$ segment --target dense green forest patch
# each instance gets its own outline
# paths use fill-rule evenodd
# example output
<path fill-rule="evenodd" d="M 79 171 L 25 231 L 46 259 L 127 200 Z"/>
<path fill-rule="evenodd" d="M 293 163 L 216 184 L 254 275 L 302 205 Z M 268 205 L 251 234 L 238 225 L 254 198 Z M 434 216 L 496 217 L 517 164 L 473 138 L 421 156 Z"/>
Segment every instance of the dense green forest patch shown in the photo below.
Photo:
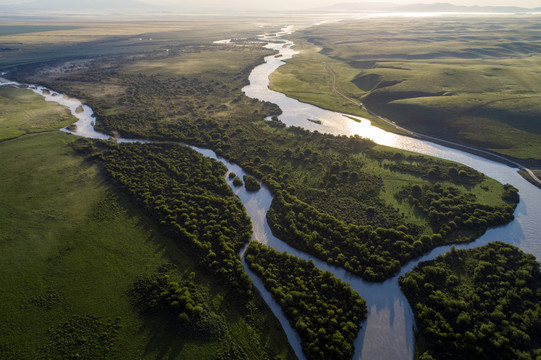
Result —
<path fill-rule="evenodd" d="M 246 292 L 250 291 L 251 282 L 243 270 L 238 253 L 251 236 L 251 223 L 242 204 L 226 183 L 224 178 L 227 168 L 219 162 L 208 158 L 185 146 L 174 144 L 136 144 L 109 144 L 102 154 L 96 155 L 104 161 L 106 170 L 109 176 L 124 188 L 175 237 L 181 242 L 189 244 L 200 263 L 213 272 L 228 279 L 231 284 Z"/>
<path fill-rule="evenodd" d="M 532 359 L 541 357 L 541 274 L 534 256 L 522 252 L 515 247 L 501 242 L 497 242 L 471 250 L 453 250 L 433 260 L 421 263 L 399 280 L 400 284 L 413 309 L 418 327 L 416 357 L 420 359 Z"/>
<path fill-rule="evenodd" d="M 470 230 L 476 232 L 480 236 L 486 231 L 488 227 L 506 224 L 514 218 L 514 210 L 519 198 L 517 189 L 508 184 L 504 185 L 505 191 L 501 198 L 511 204 L 497 207 L 482 204 L 478 202 L 474 194 L 470 193 L 462 193 L 457 187 L 442 187 L 439 183 L 421 188 L 417 185 L 404 187 L 396 196 L 400 199 L 406 199 L 427 216 L 434 230 L 442 236 L 463 230 Z"/>
<path fill-rule="evenodd" d="M 365 300 L 355 292 L 349 286 L 333 276 L 330 272 L 325 272 L 317 268 L 312 262 L 308 262 L 286 253 L 280 253 L 273 249 L 253 241 L 249 246 L 246 253 L 246 261 L 249 266 L 263 281 L 266 287 L 282 307 L 289 321 L 300 335 L 304 352 L 308 359 L 351 359 L 354 351 L 353 343 L 360 328 L 360 322 L 366 318 L 367 310 Z"/>

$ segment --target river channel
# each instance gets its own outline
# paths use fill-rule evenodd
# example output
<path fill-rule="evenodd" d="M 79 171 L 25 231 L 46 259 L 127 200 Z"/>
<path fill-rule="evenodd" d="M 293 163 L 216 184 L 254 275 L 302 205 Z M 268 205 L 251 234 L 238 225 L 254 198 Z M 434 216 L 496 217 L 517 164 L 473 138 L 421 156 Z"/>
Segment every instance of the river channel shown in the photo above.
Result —
<path fill-rule="evenodd" d="M 509 183 L 518 188 L 521 199 L 515 212 L 515 220 L 507 225 L 488 230 L 484 236 L 469 244 L 459 245 L 455 248 L 473 248 L 498 240 L 512 244 L 541 260 L 541 243 L 538 239 L 541 229 L 541 191 L 522 178 L 514 168 L 464 152 L 429 142 L 387 132 L 372 126 L 368 120 L 359 118 L 360 122 L 353 121 L 342 114 L 329 111 L 289 98 L 268 88 L 270 74 L 295 54 L 292 41 L 276 42 L 276 39 L 291 32 L 291 28 L 284 28 L 282 32 L 261 38 L 272 41 L 265 47 L 279 51 L 282 57 L 271 56 L 265 57 L 265 63 L 254 68 L 249 77 L 250 84 L 243 89 L 247 96 L 275 103 L 284 111 L 279 118 L 289 126 L 298 126 L 313 131 L 338 135 L 359 135 L 381 144 L 463 163 L 503 183 Z M 354 359 L 372 360 L 377 359 L 409 360 L 413 359 L 414 339 L 414 323 L 412 311 L 398 284 L 398 277 L 403 275 L 421 261 L 432 259 L 448 251 L 450 246 L 440 247 L 422 257 L 405 265 L 398 275 L 382 283 L 368 282 L 339 268 L 331 266 L 291 247 L 273 235 L 267 222 L 266 215 L 272 201 L 272 193 L 263 185 L 260 191 L 251 193 L 242 188 L 233 187 L 230 179 L 225 179 L 244 204 L 253 224 L 253 239 L 306 260 L 313 260 L 316 266 L 329 271 L 352 286 L 368 302 L 368 319 L 362 323 L 362 328 L 355 341 Z M 94 131 L 94 119 L 92 110 L 84 104 L 82 112 L 76 110 L 82 105 L 80 101 L 39 86 L 32 85 L 28 88 L 43 96 L 48 101 L 54 101 L 68 107 L 78 119 L 75 130 L 61 129 L 66 132 L 81 136 L 98 139 L 109 139 L 108 135 Z M 260 279 L 248 269 L 243 259 L 244 268 L 282 325 L 290 343 L 299 358 L 304 359 L 299 338 L 270 294 L 264 288 Z M 205 156 L 213 158 L 225 164 L 229 170 L 241 176 L 246 174 L 241 168 L 216 155 L 212 150 L 191 147 Z M 0 78 L 0 85 L 22 85 Z M 119 142 L 148 142 L 136 139 L 118 139 Z M 311 123 L 308 119 L 320 120 L 321 124 Z"/>

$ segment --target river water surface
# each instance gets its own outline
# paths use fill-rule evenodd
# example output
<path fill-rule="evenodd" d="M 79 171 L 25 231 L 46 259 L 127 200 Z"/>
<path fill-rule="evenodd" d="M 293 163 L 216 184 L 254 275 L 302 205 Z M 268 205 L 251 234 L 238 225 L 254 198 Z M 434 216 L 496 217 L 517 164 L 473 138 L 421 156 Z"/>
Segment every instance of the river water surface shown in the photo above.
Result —
<path fill-rule="evenodd" d="M 503 183 L 510 183 L 519 189 L 521 200 L 515 212 L 515 220 L 507 225 L 492 229 L 476 241 L 465 245 L 457 245 L 456 248 L 473 248 L 498 240 L 513 244 L 526 252 L 534 254 L 537 259 L 541 260 L 541 243 L 538 239 L 541 229 L 541 191 L 523 179 L 514 168 L 464 152 L 425 141 L 390 133 L 372 126 L 368 120 L 359 118 L 360 122 L 356 122 L 339 113 L 328 111 L 287 97 L 268 88 L 270 74 L 295 54 L 290 41 L 270 42 L 267 47 L 278 51 L 282 56 L 277 58 L 273 55 L 265 58 L 265 63 L 256 67 L 249 76 L 250 84 L 243 89 L 247 96 L 275 103 L 284 111 L 279 118 L 289 126 L 298 126 L 310 130 L 339 135 L 358 135 L 371 139 L 377 143 L 459 162 L 469 166 Z M 414 339 L 413 334 L 414 323 L 412 311 L 398 285 L 398 277 L 410 270 L 421 261 L 432 259 L 449 250 L 450 246 L 440 247 L 420 258 L 405 265 L 397 276 L 382 283 L 368 282 L 341 269 L 327 264 L 291 247 L 273 235 L 267 222 L 266 215 L 272 201 L 272 193 L 263 185 L 260 191 L 253 193 L 233 186 L 231 179 L 225 179 L 244 204 L 252 222 L 254 231 L 253 239 L 307 260 L 313 260 L 316 266 L 333 274 L 349 284 L 368 302 L 368 319 L 362 323 L 362 328 L 355 342 L 355 359 L 372 360 L 376 359 L 409 360 L 413 358 Z M 108 135 L 95 131 L 92 109 L 83 105 L 83 112 L 76 112 L 77 108 L 82 105 L 80 101 L 32 84 L 31 90 L 45 97 L 46 101 L 54 101 L 67 106 L 78 119 L 75 130 L 61 129 L 66 132 L 81 136 L 98 139 L 109 139 Z M 244 268 L 282 325 L 290 343 L 299 358 L 304 359 L 299 337 L 288 322 L 280 308 L 257 276 L 248 269 L 243 259 Z M 220 161 L 239 176 L 246 175 L 241 168 L 216 155 L 213 151 L 192 146 L 197 152 Z M 291 28 L 284 28 L 282 32 L 261 38 L 272 41 L 291 32 Z M 0 85 L 22 85 L 0 78 Z M 121 142 L 148 142 L 136 139 L 117 139 Z M 316 119 L 321 121 L 321 125 L 311 122 L 306 119 Z"/>

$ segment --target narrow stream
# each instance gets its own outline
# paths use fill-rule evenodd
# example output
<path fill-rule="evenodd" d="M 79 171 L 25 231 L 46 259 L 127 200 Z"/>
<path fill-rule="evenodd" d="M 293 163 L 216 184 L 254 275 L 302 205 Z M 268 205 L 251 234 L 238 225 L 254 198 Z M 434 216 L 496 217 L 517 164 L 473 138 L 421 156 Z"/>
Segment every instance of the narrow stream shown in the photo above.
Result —
<path fill-rule="evenodd" d="M 279 51 L 282 56 L 277 58 L 273 55 L 266 58 L 265 63 L 254 68 L 249 78 L 250 84 L 242 90 L 250 97 L 273 102 L 279 105 L 284 112 L 279 118 L 289 126 L 295 125 L 310 130 L 339 135 L 359 135 L 371 139 L 380 144 L 460 162 L 504 183 L 510 183 L 519 189 L 521 200 L 515 213 L 515 220 L 507 225 L 492 229 L 476 241 L 456 248 L 473 248 L 498 240 L 513 244 L 541 259 L 541 242 L 537 239 L 541 229 L 541 191 L 523 179 L 513 168 L 481 157 L 425 141 L 389 133 L 372 126 L 368 120 L 360 118 L 360 122 L 355 122 L 341 114 L 329 111 L 289 98 L 283 94 L 268 90 L 268 76 L 296 53 L 291 41 L 271 42 L 266 47 Z M 432 259 L 448 251 L 451 246 L 440 247 L 420 258 L 405 265 L 397 276 L 382 283 L 368 282 L 341 269 L 327 264 L 291 247 L 273 235 L 267 222 L 266 215 L 272 201 L 272 195 L 264 185 L 258 192 L 253 193 L 233 186 L 231 181 L 226 177 L 228 183 L 244 204 L 253 224 L 253 239 L 306 260 L 312 260 L 319 268 L 329 271 L 352 286 L 367 302 L 369 313 L 355 342 L 355 359 L 398 359 L 411 360 L 413 356 L 414 341 L 413 332 L 414 323 L 411 309 L 398 285 L 398 277 L 410 270 L 421 261 Z M 67 106 L 78 119 L 75 130 L 71 131 L 66 128 L 61 130 L 80 136 L 97 139 L 109 139 L 108 135 L 95 131 L 92 109 L 83 105 L 84 112 L 76 112 L 77 108 L 82 105 L 80 101 L 32 84 L 28 88 L 49 100 Z M 292 347 L 299 358 L 304 359 L 300 344 L 300 339 L 287 320 L 281 309 L 263 285 L 260 279 L 247 268 L 243 258 L 244 248 L 241 255 L 245 269 L 282 325 Z M 216 155 L 213 151 L 191 146 L 205 156 L 221 161 L 230 170 L 241 176 L 246 174 L 241 168 Z M 261 38 L 269 40 L 291 33 L 291 28 L 284 28 L 282 32 Z M 23 85 L 0 78 L 0 85 Z M 148 142 L 135 139 L 119 139 L 118 142 Z M 309 118 L 320 120 L 321 125 L 308 121 Z"/>

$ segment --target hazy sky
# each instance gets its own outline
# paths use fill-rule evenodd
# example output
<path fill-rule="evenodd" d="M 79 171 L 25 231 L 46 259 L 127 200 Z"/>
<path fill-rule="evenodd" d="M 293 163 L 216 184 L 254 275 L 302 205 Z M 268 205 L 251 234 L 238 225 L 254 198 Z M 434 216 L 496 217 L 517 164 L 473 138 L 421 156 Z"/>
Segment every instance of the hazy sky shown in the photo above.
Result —
<path fill-rule="evenodd" d="M 346 0 L 274 0 L 270 1 L 254 0 L 198 0 L 197 4 L 207 4 L 222 7 L 226 4 L 232 7 L 243 7 L 254 8 L 267 7 L 270 5 L 277 8 L 310 8 L 347 2 L 388 2 L 400 4 L 419 3 L 432 3 L 439 2 L 444 3 L 446 2 L 458 5 L 505 6 L 517 6 L 533 8 L 536 7 L 541 7 L 541 0 L 433 0 L 368 0 L 364 1 Z M 181 0 L 144 0 L 147 2 L 166 4 L 178 4 L 184 2 Z"/>
<path fill-rule="evenodd" d="M 517 6 L 529 8 L 541 7 L 541 0 L 367 0 L 363 1 L 349 0 L 274 0 L 270 1 L 256 0 L 141 0 L 150 3 L 169 5 L 180 5 L 188 3 L 212 7 L 216 6 L 222 8 L 225 6 L 233 8 L 249 8 L 254 9 L 259 8 L 292 9 L 312 8 L 322 6 L 345 2 L 390 2 L 398 4 L 446 2 L 461 5 L 478 5 L 485 6 L 489 5 L 504 6 Z M 14 4 L 28 2 L 33 0 L 0 0 L 0 5 Z M 77 0 L 72 1 L 77 2 Z"/>

